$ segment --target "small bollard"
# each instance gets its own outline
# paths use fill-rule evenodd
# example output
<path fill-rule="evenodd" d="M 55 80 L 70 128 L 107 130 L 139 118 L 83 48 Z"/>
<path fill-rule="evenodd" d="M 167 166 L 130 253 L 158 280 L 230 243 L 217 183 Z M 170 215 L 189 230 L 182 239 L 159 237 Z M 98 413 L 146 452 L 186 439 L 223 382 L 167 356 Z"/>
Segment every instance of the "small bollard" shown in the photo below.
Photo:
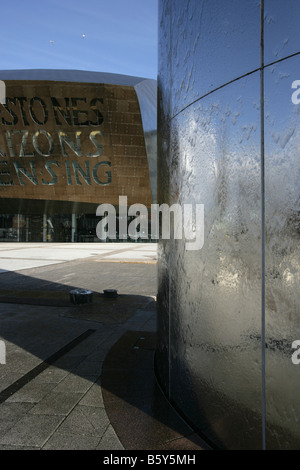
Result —
<path fill-rule="evenodd" d="M 118 296 L 117 291 L 118 290 L 112 289 L 106 289 L 102 292 L 104 292 L 104 296 L 107 298 L 114 298 Z"/>
<path fill-rule="evenodd" d="M 71 291 L 70 292 L 70 301 L 74 304 L 85 304 L 92 303 L 93 299 L 92 291 L 83 289 L 76 289 Z"/>

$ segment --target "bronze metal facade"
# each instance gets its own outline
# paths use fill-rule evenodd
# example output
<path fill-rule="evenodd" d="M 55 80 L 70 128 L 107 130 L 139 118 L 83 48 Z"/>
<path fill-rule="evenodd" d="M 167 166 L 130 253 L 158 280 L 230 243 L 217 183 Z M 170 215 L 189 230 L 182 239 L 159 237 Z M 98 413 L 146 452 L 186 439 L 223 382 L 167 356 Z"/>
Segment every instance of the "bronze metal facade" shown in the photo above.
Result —
<path fill-rule="evenodd" d="M 31 241 L 50 240 L 48 229 L 43 228 L 49 215 L 61 219 L 67 217 L 68 223 L 64 224 L 71 227 L 68 237 L 60 236 L 58 241 L 88 241 L 75 236 L 78 226 L 77 219 L 90 217 L 94 230 L 96 209 L 99 204 L 107 203 L 117 206 L 119 202 L 119 196 L 127 196 L 128 204 L 140 203 L 149 208 L 153 201 L 151 188 L 144 129 L 138 95 L 134 86 L 108 83 L 93 83 L 44 80 L 5 80 L 6 90 L 6 103 L 0 105 L 0 215 L 0 239 L 10 239 L 4 232 L 7 227 L 19 233 L 10 238 Z M 32 235 L 32 216 L 43 218 L 44 222 L 39 223 L 38 235 Z M 94 238 L 90 232 L 89 240 Z"/>

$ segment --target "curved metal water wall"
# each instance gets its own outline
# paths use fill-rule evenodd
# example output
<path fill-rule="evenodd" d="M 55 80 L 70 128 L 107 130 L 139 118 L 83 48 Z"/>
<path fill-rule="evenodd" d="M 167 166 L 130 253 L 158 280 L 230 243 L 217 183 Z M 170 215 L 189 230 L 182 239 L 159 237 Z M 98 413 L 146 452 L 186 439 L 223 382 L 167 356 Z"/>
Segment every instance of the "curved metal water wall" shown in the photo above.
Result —
<path fill-rule="evenodd" d="M 300 449 L 300 367 L 295 340 L 300 340 L 300 125 L 300 55 L 300 0 L 209 0 L 159 0 L 158 150 L 158 200 L 160 204 L 204 204 L 204 244 L 200 250 L 186 250 L 185 239 L 160 240 L 159 247 L 158 337 L 156 357 L 157 376 L 168 398 L 215 447 L 230 449 Z"/>

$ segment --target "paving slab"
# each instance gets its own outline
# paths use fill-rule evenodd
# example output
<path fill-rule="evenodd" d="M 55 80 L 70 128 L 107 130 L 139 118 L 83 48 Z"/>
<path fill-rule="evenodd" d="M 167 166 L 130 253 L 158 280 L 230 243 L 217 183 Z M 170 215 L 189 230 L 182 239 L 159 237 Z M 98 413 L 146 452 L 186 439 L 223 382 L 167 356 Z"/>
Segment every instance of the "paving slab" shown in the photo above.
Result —
<path fill-rule="evenodd" d="M 104 408 L 100 409 L 94 406 L 80 405 L 80 404 L 76 407 L 75 407 L 63 422 L 57 431 L 58 433 L 71 434 L 99 437 L 99 441 L 105 432 L 109 424 L 109 419 L 106 412 Z"/>
<path fill-rule="evenodd" d="M 43 446 L 43 450 L 53 450 L 55 451 L 59 449 L 60 451 L 64 450 L 69 451 L 88 451 L 92 451 L 96 449 L 100 441 L 99 436 L 95 436 L 84 435 L 69 433 L 68 434 L 64 433 L 57 432 L 51 436 Z M 73 459 L 76 461 L 76 458 Z"/>
<path fill-rule="evenodd" d="M 16 448 L 23 447 L 34 447 L 41 448 L 58 427 L 62 421 L 62 417 L 53 415 L 50 416 L 46 415 L 35 415 L 27 413 L 24 417 L 19 420 L 10 430 L 0 437 L 0 445 L 12 445 Z"/>
<path fill-rule="evenodd" d="M 105 451 L 109 450 L 116 451 L 124 450 L 124 447 L 121 443 L 112 425 L 109 425 L 96 448 L 96 450 L 100 450 Z"/>

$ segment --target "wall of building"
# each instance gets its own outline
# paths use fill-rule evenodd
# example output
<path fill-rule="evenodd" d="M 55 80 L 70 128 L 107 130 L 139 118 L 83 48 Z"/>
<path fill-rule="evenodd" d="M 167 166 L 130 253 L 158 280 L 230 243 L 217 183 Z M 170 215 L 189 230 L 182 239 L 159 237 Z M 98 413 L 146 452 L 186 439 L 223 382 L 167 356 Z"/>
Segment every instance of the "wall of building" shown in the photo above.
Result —
<path fill-rule="evenodd" d="M 115 206 L 118 213 L 119 197 L 126 196 L 128 206 L 137 203 L 149 208 L 156 198 L 156 81 L 147 79 L 109 74 L 75 71 L 71 74 L 67 71 L 1 71 L 1 78 L 5 78 L 6 102 L 0 105 L 0 240 L 15 241 L 99 241 L 96 234 L 96 209 L 101 203 Z"/>
<path fill-rule="evenodd" d="M 156 359 L 157 375 L 169 399 L 216 447 L 231 449 L 291 449 L 300 447 L 299 395 L 300 373 L 294 341 L 300 339 L 299 261 L 300 257 L 300 204 L 299 193 L 300 158 L 299 96 L 300 64 L 299 1 L 205 0 L 159 0 L 160 11 L 158 97 L 158 203 L 204 204 L 204 244 L 200 250 L 187 251 L 184 239 L 162 240 L 159 245 L 158 336 Z"/>
<path fill-rule="evenodd" d="M 80 84 L 57 82 L 30 82 L 6 81 L 7 104 L 1 106 L 0 141 L 2 174 L 0 192 L 1 197 L 17 197 L 30 199 L 61 200 L 84 202 L 118 204 L 119 195 L 126 193 L 129 203 L 140 202 L 150 205 L 152 200 L 143 128 L 138 99 L 133 87 L 112 85 Z"/>

